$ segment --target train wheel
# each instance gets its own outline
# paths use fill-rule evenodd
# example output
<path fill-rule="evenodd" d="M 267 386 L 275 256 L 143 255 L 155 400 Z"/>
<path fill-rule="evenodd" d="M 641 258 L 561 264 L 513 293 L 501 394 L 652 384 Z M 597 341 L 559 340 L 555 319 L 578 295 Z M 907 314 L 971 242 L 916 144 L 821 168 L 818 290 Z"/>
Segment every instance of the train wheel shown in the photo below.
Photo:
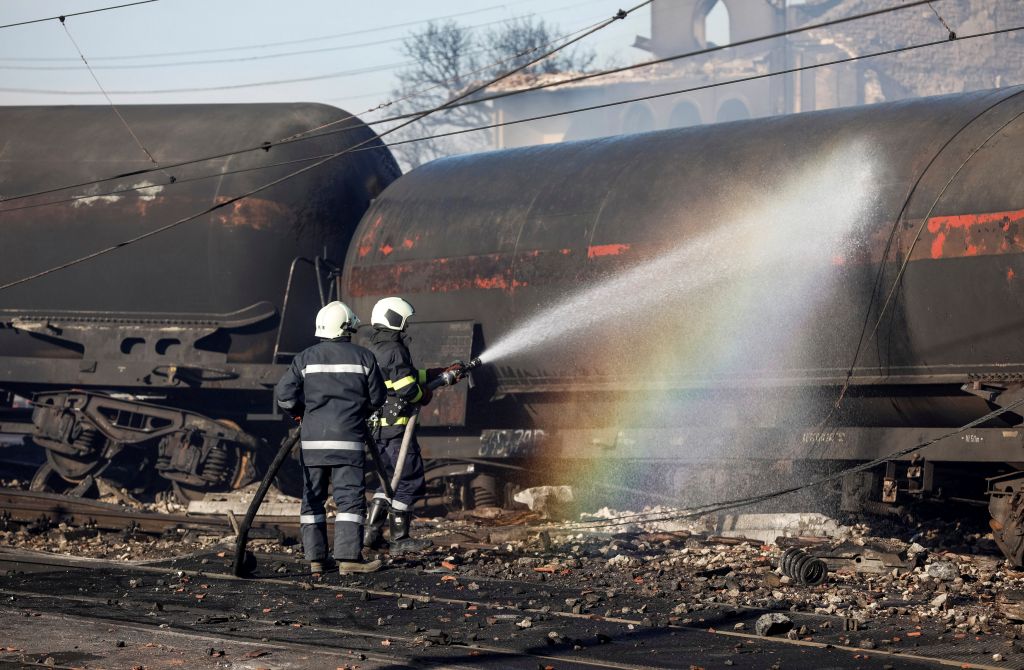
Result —
<path fill-rule="evenodd" d="M 172 490 L 175 497 L 180 503 L 187 505 L 190 501 L 203 499 L 207 492 L 223 492 L 235 490 L 245 486 L 254 480 L 256 471 L 253 462 L 253 453 L 239 444 L 226 440 L 221 440 L 216 447 L 207 453 L 197 474 L 208 481 L 188 483 L 175 479 L 173 474 L 164 475 L 172 481 Z M 242 433 L 241 427 L 235 422 L 228 419 L 216 419 L 217 423 Z"/>
<path fill-rule="evenodd" d="M 101 461 L 97 459 L 81 460 L 47 449 L 46 452 L 47 462 L 57 474 L 69 482 L 76 483 L 84 479 L 87 475 L 95 473 L 101 466 Z"/>
<path fill-rule="evenodd" d="M 178 503 L 185 505 L 194 500 L 202 500 L 209 489 L 194 488 L 179 482 L 172 482 L 172 490 L 174 497 Z"/>
<path fill-rule="evenodd" d="M 172 489 L 179 502 L 187 505 L 190 501 L 203 499 L 207 492 L 223 492 L 235 490 L 249 483 L 250 473 L 252 466 L 250 462 L 250 454 L 237 445 L 214 450 L 207 458 L 207 467 L 212 467 L 234 474 L 225 484 L 193 485 L 177 481 L 172 481 Z"/>
<path fill-rule="evenodd" d="M 29 490 L 36 492 L 62 494 L 73 488 L 73 484 L 64 479 L 55 469 L 51 463 L 47 462 L 40 465 L 29 484 Z"/>

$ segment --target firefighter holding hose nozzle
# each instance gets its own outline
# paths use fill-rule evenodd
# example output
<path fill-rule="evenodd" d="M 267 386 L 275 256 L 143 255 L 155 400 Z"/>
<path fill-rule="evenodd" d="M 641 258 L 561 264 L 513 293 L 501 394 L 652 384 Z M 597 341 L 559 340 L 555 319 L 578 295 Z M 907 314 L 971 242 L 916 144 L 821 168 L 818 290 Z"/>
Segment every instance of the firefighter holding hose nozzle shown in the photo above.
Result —
<path fill-rule="evenodd" d="M 441 384 L 449 385 L 459 380 L 464 366 L 459 362 L 448 368 L 420 369 L 415 367 L 405 340 L 405 331 L 414 310 L 411 304 L 399 297 L 388 297 L 377 302 L 372 311 L 371 324 L 375 331 L 371 338 L 370 347 L 384 376 L 387 399 L 379 414 L 375 435 L 378 452 L 388 476 L 393 478 L 394 498 L 389 500 L 385 492 L 378 490 L 371 503 L 365 528 L 364 545 L 370 548 L 383 547 L 383 527 L 386 519 L 390 522 L 390 552 L 397 553 L 418 551 L 431 546 L 430 540 L 410 538 L 411 508 L 425 493 L 424 465 L 415 436 L 415 423 L 418 410 L 429 403 L 432 396 L 431 387 Z M 403 441 L 406 451 L 404 461 L 400 462 Z"/>

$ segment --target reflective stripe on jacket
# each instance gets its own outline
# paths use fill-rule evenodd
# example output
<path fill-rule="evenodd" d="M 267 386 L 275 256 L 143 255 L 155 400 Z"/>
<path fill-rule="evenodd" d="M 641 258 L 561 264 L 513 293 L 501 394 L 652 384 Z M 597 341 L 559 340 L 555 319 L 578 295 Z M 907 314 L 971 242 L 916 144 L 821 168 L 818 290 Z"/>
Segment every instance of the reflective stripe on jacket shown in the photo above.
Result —
<path fill-rule="evenodd" d="M 424 398 L 426 385 L 426 370 L 417 369 L 413 364 L 409 350 L 404 341 L 401 333 L 379 329 L 371 339 L 370 348 L 378 363 L 384 378 L 384 383 L 387 389 L 387 400 L 381 412 L 381 427 L 404 426 Z"/>
<path fill-rule="evenodd" d="M 312 466 L 333 465 L 361 462 L 363 446 L 368 435 L 366 420 L 386 400 L 386 387 L 374 355 L 366 349 L 351 343 L 346 337 L 317 344 L 297 354 L 274 390 L 278 405 L 287 412 L 304 406 L 301 428 L 301 444 L 305 463 Z"/>

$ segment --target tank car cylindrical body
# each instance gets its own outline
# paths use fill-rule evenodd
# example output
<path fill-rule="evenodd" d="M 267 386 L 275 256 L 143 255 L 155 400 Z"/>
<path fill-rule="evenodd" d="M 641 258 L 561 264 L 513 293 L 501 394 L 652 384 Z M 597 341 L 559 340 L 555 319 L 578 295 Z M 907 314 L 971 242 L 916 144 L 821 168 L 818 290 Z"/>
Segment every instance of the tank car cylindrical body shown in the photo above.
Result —
<path fill-rule="evenodd" d="M 340 264 L 354 228 L 371 199 L 400 174 L 393 159 L 367 126 L 340 110 L 319 104 L 203 105 L 125 106 L 119 108 L 134 134 L 162 166 L 251 147 L 340 121 L 300 141 L 135 175 L 154 166 L 109 106 L 0 107 L 0 180 L 5 198 L 118 175 L 124 176 L 78 188 L 0 203 L 0 220 L 4 242 L 0 251 L 0 284 L 26 276 L 174 222 L 311 164 L 314 160 L 369 140 L 376 149 L 354 152 L 180 226 L 89 261 L 0 292 L 0 313 L 49 315 L 62 312 L 98 315 L 228 315 L 261 303 L 277 310 L 273 317 L 234 332 L 226 350 L 228 362 L 270 364 L 292 259 L 325 256 Z M 2 356 L 79 357 L 83 353 L 55 340 L 0 330 Z M 306 291 L 296 291 L 290 311 L 307 317 L 316 300 Z"/>
<path fill-rule="evenodd" d="M 286 426 L 274 411 L 271 390 L 293 353 L 312 343 L 315 312 L 333 296 L 334 279 L 357 223 L 372 199 L 400 174 L 393 157 L 366 125 L 340 110 L 319 104 L 125 106 L 118 108 L 130 131 L 110 107 L 0 107 L 0 231 L 0 285 L 43 273 L 0 291 L 0 389 L 33 398 L 31 425 L 24 415 L 16 427 L 45 449 L 47 458 L 32 481 L 33 490 L 54 490 L 73 485 L 84 491 L 98 473 L 130 488 L 145 488 L 156 472 L 183 498 L 243 486 L 259 475 L 257 461 L 264 439 L 276 439 Z M 113 246 L 108 252 L 61 269 L 62 264 Z"/>
<path fill-rule="evenodd" d="M 635 393 L 640 404 L 670 394 L 697 393 L 717 407 L 733 406 L 733 421 L 769 422 L 780 419 L 758 414 L 754 397 L 800 395 L 808 426 L 822 418 L 845 379 L 866 320 L 868 326 L 840 423 L 869 426 L 956 426 L 989 410 L 982 398 L 959 391 L 965 381 L 1016 380 L 1024 373 L 1024 346 L 1020 316 L 1024 301 L 1024 184 L 1019 177 L 1024 158 L 1024 89 L 1012 88 L 447 158 L 425 165 L 399 179 L 370 208 L 357 231 L 345 264 L 343 293 L 362 313 L 381 295 L 402 295 L 412 301 L 424 320 L 475 322 L 479 329 L 478 354 L 542 311 L 564 309 L 537 322 L 559 346 L 528 346 L 495 362 L 494 397 L 517 396 L 529 425 L 546 427 L 604 421 L 603 393 Z M 869 197 L 824 269 L 817 267 L 809 285 L 802 258 L 768 247 L 826 235 L 843 204 L 844 164 L 851 174 L 868 166 Z M 799 193 L 822 169 L 837 174 L 820 195 Z M 695 399 L 688 418 L 672 413 L 671 422 L 723 417 Z M 601 287 L 609 291 L 606 319 L 582 318 L 581 310 L 601 310 Z M 484 428 L 503 424 L 499 412 L 476 419 Z M 573 320 L 595 333 L 589 341 L 574 334 Z M 634 291 L 637 312 L 614 291 Z M 785 237 L 772 234 L 794 222 L 799 225 Z M 643 280 L 644 266 L 662 273 Z M 800 197 L 816 216 L 807 221 Z M 582 404 L 592 408 L 582 419 L 576 412 Z M 665 419 L 642 412 L 651 423 Z M 693 272 L 705 266 L 712 278 Z M 907 270 L 898 272 L 909 250 Z"/>

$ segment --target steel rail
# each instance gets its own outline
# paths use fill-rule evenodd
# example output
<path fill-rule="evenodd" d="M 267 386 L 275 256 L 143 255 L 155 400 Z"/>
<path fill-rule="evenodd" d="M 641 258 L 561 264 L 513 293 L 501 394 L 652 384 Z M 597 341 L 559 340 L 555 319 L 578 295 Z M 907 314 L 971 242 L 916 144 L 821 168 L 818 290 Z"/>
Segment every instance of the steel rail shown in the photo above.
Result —
<path fill-rule="evenodd" d="M 694 625 L 668 624 L 664 628 L 677 630 L 702 631 L 714 635 L 821 649 L 834 649 L 869 655 L 880 659 L 902 659 L 907 661 L 930 662 L 951 667 L 967 667 L 985 670 L 998 670 L 999 666 L 893 650 L 860 648 L 856 646 L 805 640 L 795 640 L 774 636 L 766 637 L 733 631 L 726 631 Z M 168 574 L 185 575 L 209 580 L 240 581 L 231 574 L 197 571 L 170 567 L 162 568 L 112 560 L 41 555 L 34 552 L 8 551 L 0 548 L 0 563 L 21 563 L 59 567 L 85 567 L 102 565 L 111 568 L 155 574 Z M 437 602 L 464 608 L 470 606 L 490 610 L 512 610 L 526 614 L 542 613 L 555 618 L 593 621 L 593 614 L 565 612 L 526 607 L 513 607 L 491 602 L 469 600 L 417 593 L 407 593 L 360 587 L 348 587 L 331 584 L 306 582 L 316 590 L 357 595 L 361 594 L 389 598 L 406 598 L 421 603 Z M 404 639 L 395 635 L 379 635 L 359 630 L 309 624 L 318 630 L 369 637 Z M 508 654 L 517 654 L 565 663 L 568 659 L 561 657 L 549 657 L 480 646 L 475 648 L 485 652 Z M 599 619 L 604 622 L 640 627 L 644 625 L 640 620 L 621 617 L 603 617 Z M 259 580 L 264 583 L 292 587 L 298 586 L 297 581 L 278 578 L 267 578 Z M 615 664 L 600 665 L 592 661 L 583 661 L 583 665 L 614 668 L 631 668 L 635 666 Z M 208 614 L 212 611 L 234 613 L 207 606 L 195 610 Z M 23 596 L 57 597 L 23 592 Z M 1 593 L 21 594 L 0 588 Z M 193 611 L 173 604 L 174 609 Z M 259 623 L 262 619 L 247 619 Z"/>
<path fill-rule="evenodd" d="M 216 517 L 179 514 L 168 514 L 135 510 L 119 505 L 55 494 L 11 489 L 0 489 L 0 518 L 23 523 L 31 523 L 43 520 L 55 523 L 63 522 L 105 530 L 123 530 L 132 529 L 148 534 L 162 534 L 170 530 L 183 529 L 217 532 L 226 535 L 234 534 L 234 530 L 226 516 L 222 519 Z M 262 517 L 254 520 L 254 529 L 279 533 L 288 536 L 297 536 L 299 525 L 297 520 L 284 517 Z"/>

